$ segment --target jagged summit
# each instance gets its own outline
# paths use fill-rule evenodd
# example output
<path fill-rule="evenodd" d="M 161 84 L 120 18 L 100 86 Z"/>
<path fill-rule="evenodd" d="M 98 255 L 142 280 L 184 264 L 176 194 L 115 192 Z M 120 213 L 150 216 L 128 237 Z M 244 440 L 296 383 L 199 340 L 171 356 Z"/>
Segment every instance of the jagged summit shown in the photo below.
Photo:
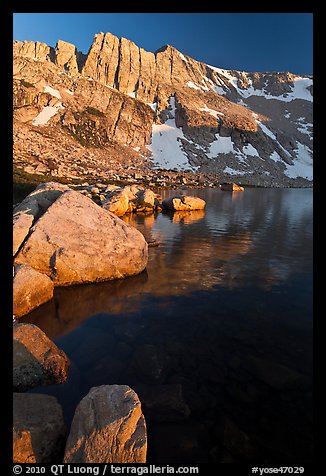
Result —
<path fill-rule="evenodd" d="M 253 184 L 299 186 L 312 184 L 312 76 L 297 76 L 288 72 L 264 73 L 227 70 L 202 63 L 184 55 L 171 45 L 165 45 L 153 53 L 144 50 L 128 39 L 101 32 L 96 34 L 87 55 L 80 53 L 73 44 L 59 40 L 55 48 L 39 42 L 14 42 L 14 78 L 15 124 L 37 134 L 41 126 L 64 136 L 68 132 L 70 140 L 76 141 L 84 147 L 120 148 L 121 164 L 127 149 L 136 153 L 139 162 L 147 163 L 147 155 L 151 153 L 153 167 L 188 169 L 201 173 L 216 173 L 224 180 L 230 179 Z M 49 119 L 40 125 L 39 114 L 45 116 Z"/>

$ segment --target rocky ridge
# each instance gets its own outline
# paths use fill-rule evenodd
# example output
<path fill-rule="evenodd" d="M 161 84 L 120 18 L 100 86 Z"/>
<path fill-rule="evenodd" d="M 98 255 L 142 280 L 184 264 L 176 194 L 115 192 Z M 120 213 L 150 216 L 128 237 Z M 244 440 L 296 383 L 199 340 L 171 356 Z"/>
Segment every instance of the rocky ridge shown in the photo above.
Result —
<path fill-rule="evenodd" d="M 124 38 L 120 39 L 109 33 L 100 33 L 95 36 L 87 56 L 79 53 L 73 45 L 60 40 L 54 48 L 38 42 L 14 42 L 14 105 L 15 111 L 14 140 L 15 163 L 20 167 L 29 167 L 29 172 L 78 177 L 93 173 L 95 178 L 112 179 L 113 172 L 122 171 L 156 173 L 155 169 L 189 170 L 195 173 L 217 174 L 220 181 L 229 180 L 258 185 L 287 186 L 311 186 L 312 177 L 312 78 L 286 73 L 250 73 L 225 70 L 204 64 L 184 55 L 168 45 L 151 54 Z"/>

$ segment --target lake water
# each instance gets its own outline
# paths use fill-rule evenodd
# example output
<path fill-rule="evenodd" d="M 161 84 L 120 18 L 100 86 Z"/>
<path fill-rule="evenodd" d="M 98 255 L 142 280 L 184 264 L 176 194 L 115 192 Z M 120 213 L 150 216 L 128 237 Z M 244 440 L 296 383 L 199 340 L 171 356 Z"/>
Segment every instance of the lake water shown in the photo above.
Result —
<path fill-rule="evenodd" d="M 187 194 L 200 196 L 208 202 L 205 211 L 125 217 L 150 240 L 159 240 L 160 247 L 150 248 L 147 270 L 138 276 L 119 281 L 57 289 L 53 300 L 26 316 L 22 321 L 35 323 L 66 352 L 72 362 L 68 383 L 32 391 L 54 394 L 62 404 L 68 429 L 77 404 L 92 386 L 117 383 L 130 385 L 139 395 L 147 423 L 148 435 L 148 462 L 160 464 L 188 464 L 210 462 L 238 462 L 249 461 L 298 465 L 312 460 L 312 189 L 251 189 L 247 188 L 244 193 L 232 193 L 214 189 L 187 190 Z M 179 192 L 161 191 L 163 198 Z"/>

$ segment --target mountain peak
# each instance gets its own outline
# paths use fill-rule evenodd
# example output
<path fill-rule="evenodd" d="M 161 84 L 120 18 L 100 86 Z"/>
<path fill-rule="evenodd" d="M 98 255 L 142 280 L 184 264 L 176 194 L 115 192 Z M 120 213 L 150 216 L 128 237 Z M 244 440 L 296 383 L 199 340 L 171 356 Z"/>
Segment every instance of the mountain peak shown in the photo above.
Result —
<path fill-rule="evenodd" d="M 128 148 L 151 147 L 154 163 L 162 168 L 187 168 L 201 172 L 219 173 L 224 180 L 232 179 L 254 184 L 281 184 L 305 186 L 312 181 L 312 79 L 286 73 L 253 73 L 224 69 L 202 63 L 184 55 L 171 45 L 166 44 L 153 53 L 144 50 L 126 38 L 119 38 L 110 33 L 96 33 L 88 55 L 80 55 L 73 44 L 59 40 L 55 48 L 36 42 L 14 42 L 16 102 L 16 116 L 25 124 L 31 119 L 31 127 L 38 128 L 46 116 L 45 128 L 48 121 L 56 125 L 59 134 L 60 125 L 84 145 L 108 147 L 112 141 Z M 35 112 L 36 104 L 41 115 L 41 104 L 47 108 L 40 119 Z M 24 61 L 22 57 L 36 61 Z"/>

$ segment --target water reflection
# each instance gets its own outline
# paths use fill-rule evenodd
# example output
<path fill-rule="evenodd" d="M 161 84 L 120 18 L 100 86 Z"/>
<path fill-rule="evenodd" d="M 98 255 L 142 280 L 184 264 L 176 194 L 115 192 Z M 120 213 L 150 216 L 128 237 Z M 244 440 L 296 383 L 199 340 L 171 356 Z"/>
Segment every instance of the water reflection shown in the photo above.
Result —
<path fill-rule="evenodd" d="M 207 200 L 206 211 L 186 213 L 131 216 L 124 218 L 143 232 L 147 239 L 160 241 L 160 247 L 149 249 L 149 262 L 146 272 L 126 280 L 56 289 L 54 299 L 28 316 L 23 320 L 37 324 L 66 351 L 73 363 L 67 385 L 35 390 L 56 395 L 64 407 L 66 421 L 69 425 L 76 405 L 92 386 L 112 383 L 129 384 L 139 393 L 147 422 L 149 438 L 149 461 L 161 464 L 182 464 L 204 462 L 236 462 L 258 460 L 267 463 L 309 461 L 312 453 L 312 402 L 311 379 L 312 374 L 311 277 L 312 247 L 312 190 L 267 190 L 247 189 L 244 193 L 234 194 L 217 190 L 190 190 L 186 192 Z M 176 192 L 162 191 L 163 198 Z"/>

